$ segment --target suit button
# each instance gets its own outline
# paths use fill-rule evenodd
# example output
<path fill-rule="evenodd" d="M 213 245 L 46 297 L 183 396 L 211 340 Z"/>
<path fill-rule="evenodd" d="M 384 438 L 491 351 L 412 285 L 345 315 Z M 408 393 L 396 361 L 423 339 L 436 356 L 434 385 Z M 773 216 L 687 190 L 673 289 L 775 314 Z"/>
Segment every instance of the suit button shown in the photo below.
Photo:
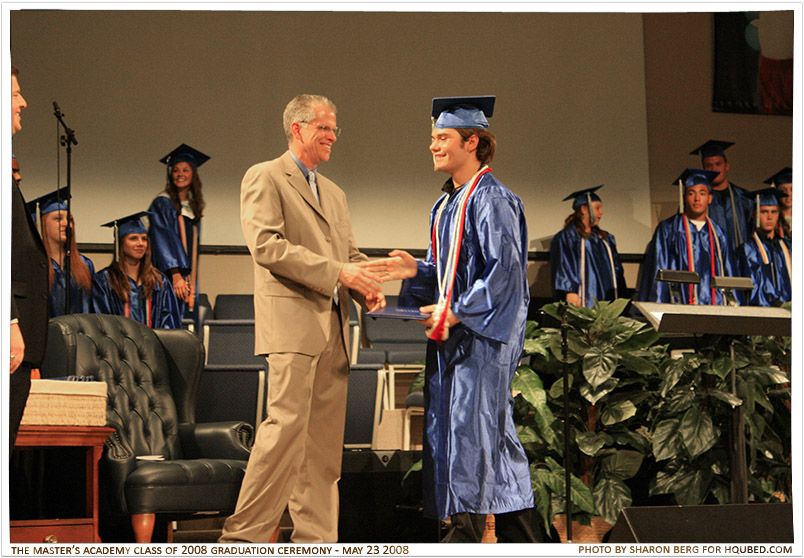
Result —
<path fill-rule="evenodd" d="M 331 239 L 328 235 L 326 238 L 326 242 L 329 242 L 327 243 L 331 242 Z"/>

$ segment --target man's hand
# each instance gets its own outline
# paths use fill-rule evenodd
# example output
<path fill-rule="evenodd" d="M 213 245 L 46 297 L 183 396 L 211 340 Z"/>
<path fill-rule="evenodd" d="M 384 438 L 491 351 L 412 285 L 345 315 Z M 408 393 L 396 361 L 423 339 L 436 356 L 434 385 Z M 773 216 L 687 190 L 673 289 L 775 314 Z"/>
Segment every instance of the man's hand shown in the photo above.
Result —
<path fill-rule="evenodd" d="M 434 313 L 436 309 L 437 305 L 434 304 L 420 307 L 419 311 L 426 314 L 431 314 L 427 320 L 418 321 L 428 328 L 435 326 L 435 317 Z M 445 327 L 449 328 L 461 322 L 453 313 L 450 308 L 447 308 L 447 316 L 445 322 Z"/>
<path fill-rule="evenodd" d="M 365 296 L 365 302 L 369 312 L 382 309 L 386 307 L 386 299 L 381 291 L 378 296 Z"/>
<path fill-rule="evenodd" d="M 25 346 L 22 334 L 18 323 L 12 323 L 10 327 L 10 373 L 13 374 L 22 362 L 24 358 Z"/>
<path fill-rule="evenodd" d="M 384 297 L 381 292 L 379 283 L 375 279 L 374 274 L 362 268 L 359 264 L 351 263 L 345 263 L 342 268 L 339 275 L 339 283 L 362 294 L 368 299 L 375 300 L 381 297 L 384 303 Z"/>
<path fill-rule="evenodd" d="M 565 298 L 568 303 L 573 305 L 577 307 L 581 305 L 580 302 L 580 298 L 578 294 L 576 293 L 567 292 Z"/>
<path fill-rule="evenodd" d="M 418 270 L 417 260 L 407 252 L 402 250 L 394 250 L 389 253 L 390 257 L 362 263 L 361 262 L 360 266 L 376 275 L 378 282 L 383 282 L 400 279 L 406 279 L 416 277 Z"/>

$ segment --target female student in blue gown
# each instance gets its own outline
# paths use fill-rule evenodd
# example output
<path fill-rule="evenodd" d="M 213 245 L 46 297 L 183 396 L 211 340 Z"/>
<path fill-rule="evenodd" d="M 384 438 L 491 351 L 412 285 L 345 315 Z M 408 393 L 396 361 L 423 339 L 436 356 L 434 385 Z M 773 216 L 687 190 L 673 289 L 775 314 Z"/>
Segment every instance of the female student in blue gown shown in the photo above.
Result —
<path fill-rule="evenodd" d="M 111 265 L 96 274 L 93 289 L 93 295 L 96 312 L 129 317 L 152 328 L 164 328 L 177 329 L 181 327 L 181 317 L 177 300 L 170 283 L 151 263 L 151 251 L 147 232 L 140 219 L 147 212 L 142 212 L 102 225 L 116 228 L 116 246 L 115 257 Z"/>
<path fill-rule="evenodd" d="M 49 282 L 48 317 L 54 317 L 66 314 L 93 312 L 91 290 L 95 270 L 93 262 L 81 254 L 77 248 L 74 219 L 70 216 L 71 233 L 70 248 L 70 277 L 69 284 L 70 294 L 69 307 L 66 306 L 66 298 L 67 280 L 65 266 L 67 251 L 67 206 L 66 189 L 62 188 L 30 202 L 28 207 L 34 215 L 38 205 L 41 221 L 41 232 L 46 251 L 50 259 Z"/>
<path fill-rule="evenodd" d="M 599 228 L 599 221 L 603 214 L 601 198 L 594 192 L 603 186 L 602 185 L 569 194 L 563 201 L 573 199 L 574 212 L 567 217 L 564 227 L 551 241 L 551 255 L 550 259 L 553 293 L 555 300 L 564 300 L 577 306 L 593 307 L 595 300 L 612 300 L 623 296 L 626 288 L 622 265 L 617 251 L 615 239 L 613 235 Z"/>
<path fill-rule="evenodd" d="M 167 183 L 164 191 L 155 198 L 149 208 L 150 217 L 149 234 L 152 246 L 153 264 L 170 280 L 174 292 L 179 302 L 180 311 L 183 316 L 187 305 L 191 311 L 196 307 L 198 276 L 198 260 L 200 241 L 200 226 L 205 204 L 198 169 L 210 157 L 183 143 L 159 161 L 167 165 Z"/>

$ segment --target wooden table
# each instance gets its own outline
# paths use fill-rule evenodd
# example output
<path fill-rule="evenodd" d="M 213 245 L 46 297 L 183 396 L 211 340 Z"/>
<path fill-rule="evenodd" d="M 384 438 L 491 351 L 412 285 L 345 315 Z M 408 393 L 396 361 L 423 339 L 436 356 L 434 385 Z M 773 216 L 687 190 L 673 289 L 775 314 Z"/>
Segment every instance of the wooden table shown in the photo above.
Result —
<path fill-rule="evenodd" d="M 101 542 L 98 529 L 98 464 L 106 439 L 115 429 L 103 426 L 57 426 L 21 425 L 14 445 L 17 450 L 48 447 L 86 447 L 85 471 L 86 475 L 86 487 L 85 518 L 30 520 L 16 520 L 10 522 L 10 538 L 12 543 L 71 543 L 75 542 L 96 543 Z"/>

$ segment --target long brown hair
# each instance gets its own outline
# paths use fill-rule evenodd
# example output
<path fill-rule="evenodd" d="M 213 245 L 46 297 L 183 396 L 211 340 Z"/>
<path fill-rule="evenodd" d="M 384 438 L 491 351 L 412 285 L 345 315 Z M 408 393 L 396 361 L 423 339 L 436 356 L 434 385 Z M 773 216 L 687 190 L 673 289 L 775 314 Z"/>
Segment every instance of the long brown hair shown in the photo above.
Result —
<path fill-rule="evenodd" d="M 77 248 L 76 236 L 73 216 L 70 215 L 71 238 L 70 249 L 71 256 L 70 257 L 71 277 L 80 288 L 85 291 L 90 292 L 92 287 L 92 281 L 90 272 L 88 267 L 81 256 Z M 45 225 L 45 221 L 57 211 L 43 215 L 41 219 L 41 233 L 43 238 L 46 238 Z M 52 265 L 48 265 L 49 283 L 49 287 L 52 287 L 55 275 Z M 50 242 L 44 242 L 48 256 L 53 260 L 57 260 L 57 254 L 50 254 Z"/>
<path fill-rule="evenodd" d="M 597 224 L 591 226 L 591 232 L 587 234 L 583 221 L 581 207 L 579 207 L 565 219 L 564 228 L 574 226 L 582 238 L 586 238 L 593 233 L 600 237 L 602 239 L 606 239 L 608 236 L 608 232 L 599 228 Z"/>
<path fill-rule="evenodd" d="M 189 204 L 194 214 L 193 222 L 199 222 L 203 215 L 203 211 L 205 207 L 205 203 L 202 192 L 202 184 L 196 166 L 190 165 L 193 171 L 193 174 L 190 186 Z M 171 176 L 173 164 L 168 167 L 168 177 L 165 191 L 177 211 L 181 212 L 181 203 L 178 196 L 178 190 L 174 184 Z"/>
<path fill-rule="evenodd" d="M 139 264 L 139 281 L 143 287 L 142 299 L 148 299 L 156 288 L 161 284 L 163 276 L 160 271 L 153 267 L 151 259 L 151 247 L 149 238 L 145 236 L 147 244 L 145 253 Z M 122 253 L 122 248 L 123 240 L 127 235 L 123 235 L 118 243 L 118 253 L 116 259 L 109 265 L 108 270 L 109 280 L 113 289 L 121 301 L 128 302 L 130 289 L 128 277 L 120 261 Z"/>

